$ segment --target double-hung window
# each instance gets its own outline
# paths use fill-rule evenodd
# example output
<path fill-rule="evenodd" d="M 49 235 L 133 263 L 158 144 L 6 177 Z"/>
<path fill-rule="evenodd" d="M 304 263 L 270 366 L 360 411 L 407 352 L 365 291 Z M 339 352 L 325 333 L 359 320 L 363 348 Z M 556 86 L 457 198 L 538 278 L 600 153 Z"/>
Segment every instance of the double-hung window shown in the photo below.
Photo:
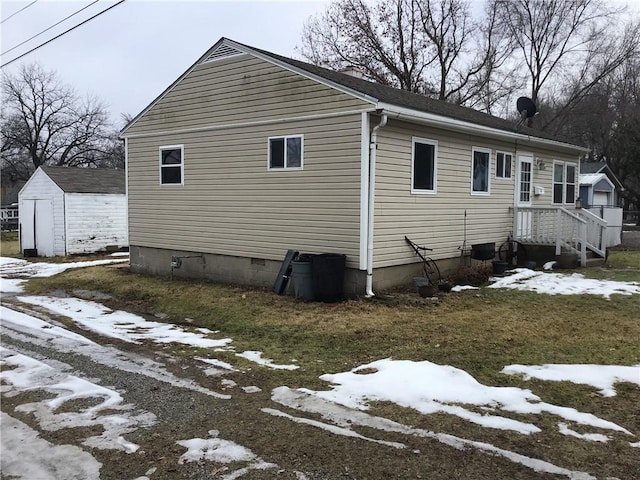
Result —
<path fill-rule="evenodd" d="M 572 163 L 567 162 L 553 161 L 553 204 L 572 204 L 575 202 L 576 182 L 576 165 Z"/>
<path fill-rule="evenodd" d="M 268 140 L 268 170 L 301 170 L 303 167 L 303 146 L 304 144 L 302 135 L 290 135 L 292 136 L 270 137 Z"/>
<path fill-rule="evenodd" d="M 419 138 L 414 137 L 412 149 L 411 192 L 419 194 L 428 193 L 436 193 L 437 177 L 437 141 Z"/>
<path fill-rule="evenodd" d="M 472 152 L 471 186 L 471 194 L 490 194 L 490 160 L 491 150 L 477 147 L 473 147 Z"/>
<path fill-rule="evenodd" d="M 496 154 L 496 178 L 508 179 L 512 177 L 512 156 L 510 153 L 498 152 Z"/>
<path fill-rule="evenodd" d="M 184 145 L 172 145 L 170 146 L 162 146 L 159 148 L 160 172 L 160 185 L 180 185 L 184 184 Z"/>

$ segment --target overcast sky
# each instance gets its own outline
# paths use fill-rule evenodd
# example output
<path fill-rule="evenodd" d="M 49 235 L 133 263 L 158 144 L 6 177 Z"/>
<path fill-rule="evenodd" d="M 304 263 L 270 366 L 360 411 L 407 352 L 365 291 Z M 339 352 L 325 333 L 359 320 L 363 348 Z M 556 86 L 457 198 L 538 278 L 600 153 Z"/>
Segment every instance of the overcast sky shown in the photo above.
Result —
<path fill-rule="evenodd" d="M 311 15 L 322 12 L 330 0 L 249 1 L 240 0 L 230 1 L 208 0 L 193 1 L 161 0 L 150 1 L 127 0 L 104 14 L 6 67 L 2 71 L 15 72 L 23 65 L 37 62 L 47 69 L 56 71 L 63 82 L 73 86 L 80 95 L 95 94 L 105 103 L 115 122 L 121 127 L 121 112 L 135 116 L 190 66 L 222 36 L 256 47 L 287 56 L 297 56 L 295 48 L 300 42 L 303 24 Z M 0 52 L 5 52 L 85 6 L 90 5 L 95 0 L 69 1 L 38 0 L 32 5 L 33 0 L 15 1 L 0 0 L 1 34 Z M 25 52 L 117 2 L 113 0 L 100 0 L 80 13 L 26 44 L 2 56 L 1 61 L 3 65 Z M 609 0 L 610 4 L 628 3 L 634 12 L 640 13 L 640 0 Z"/>
<path fill-rule="evenodd" d="M 296 56 L 295 47 L 300 44 L 302 26 L 309 16 L 324 10 L 329 1 L 220 1 L 216 0 L 186 1 L 127 1 L 1 70 L 15 73 L 22 65 L 37 62 L 47 69 L 56 71 L 63 82 L 74 87 L 80 95 L 95 94 L 105 103 L 115 122 L 121 122 L 120 113 L 136 115 L 223 36 L 249 45 L 287 56 Z M 34 1 L 1 1 L 1 52 L 5 52 L 85 6 L 94 0 L 66 1 L 40 0 L 12 17 L 8 17 Z M 1 56 L 3 64 L 117 2 L 113 0 L 99 0 L 96 4 L 21 47 Z"/>

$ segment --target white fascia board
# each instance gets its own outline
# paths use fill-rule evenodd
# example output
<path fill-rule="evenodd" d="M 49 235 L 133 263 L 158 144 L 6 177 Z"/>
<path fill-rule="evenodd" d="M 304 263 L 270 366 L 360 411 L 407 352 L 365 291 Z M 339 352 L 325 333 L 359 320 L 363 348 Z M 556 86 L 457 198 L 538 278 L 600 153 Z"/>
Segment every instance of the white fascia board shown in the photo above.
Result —
<path fill-rule="evenodd" d="M 530 145 L 534 144 L 546 148 L 561 149 L 573 152 L 587 153 L 590 149 L 566 143 L 518 133 L 514 132 L 510 132 L 486 126 L 420 111 L 381 102 L 377 104 L 377 108 L 383 110 L 389 117 L 432 126 L 438 128 L 505 140 L 510 141 L 517 140 Z"/>

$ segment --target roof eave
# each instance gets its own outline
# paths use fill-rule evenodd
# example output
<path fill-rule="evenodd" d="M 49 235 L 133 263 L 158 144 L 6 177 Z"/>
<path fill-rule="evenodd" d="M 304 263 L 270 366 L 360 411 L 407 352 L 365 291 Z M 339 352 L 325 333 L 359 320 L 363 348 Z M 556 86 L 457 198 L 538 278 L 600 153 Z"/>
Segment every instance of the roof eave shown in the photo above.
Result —
<path fill-rule="evenodd" d="M 588 148 L 558 141 L 515 132 L 512 132 L 452 118 L 412 109 L 410 109 L 387 103 L 379 102 L 376 109 L 383 111 L 389 116 L 399 119 L 459 132 L 466 133 L 509 141 L 520 141 L 528 145 L 558 149 L 572 153 L 579 154 L 590 152 Z"/>

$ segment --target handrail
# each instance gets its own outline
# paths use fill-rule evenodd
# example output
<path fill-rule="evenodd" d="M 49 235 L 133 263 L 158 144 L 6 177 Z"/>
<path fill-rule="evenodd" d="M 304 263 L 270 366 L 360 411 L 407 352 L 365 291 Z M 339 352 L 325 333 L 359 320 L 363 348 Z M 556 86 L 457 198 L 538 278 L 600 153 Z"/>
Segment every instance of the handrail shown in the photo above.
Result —
<path fill-rule="evenodd" d="M 590 211 L 586 209 L 581 209 L 580 211 L 580 215 L 583 215 L 593 222 L 597 223 L 602 226 L 606 227 L 608 224 L 608 222 Z"/>
<path fill-rule="evenodd" d="M 607 222 L 591 212 L 584 210 L 571 211 L 564 207 L 514 207 L 514 236 L 519 240 L 542 244 L 555 245 L 556 255 L 559 255 L 564 248 L 579 255 L 581 265 L 586 267 L 587 259 L 587 248 L 604 257 L 606 256 L 606 234 Z"/>

